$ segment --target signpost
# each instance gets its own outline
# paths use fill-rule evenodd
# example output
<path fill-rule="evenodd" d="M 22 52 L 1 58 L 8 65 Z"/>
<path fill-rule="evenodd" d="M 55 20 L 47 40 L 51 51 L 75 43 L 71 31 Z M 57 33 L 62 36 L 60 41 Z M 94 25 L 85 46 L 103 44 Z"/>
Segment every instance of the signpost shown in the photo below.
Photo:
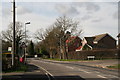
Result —
<path fill-rule="evenodd" d="M 12 47 L 8 47 L 8 51 L 12 51 Z"/>

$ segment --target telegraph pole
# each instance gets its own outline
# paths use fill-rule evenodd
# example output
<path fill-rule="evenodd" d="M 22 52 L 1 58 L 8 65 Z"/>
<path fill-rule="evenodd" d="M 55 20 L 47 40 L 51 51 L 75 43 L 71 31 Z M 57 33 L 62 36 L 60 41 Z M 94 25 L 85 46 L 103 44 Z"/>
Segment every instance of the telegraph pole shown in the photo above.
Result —
<path fill-rule="evenodd" d="M 14 64 L 15 60 L 15 51 L 16 53 L 15 46 L 16 41 L 15 38 L 15 0 L 13 0 L 13 47 L 12 60 L 12 66 L 14 66 L 15 62 Z"/>

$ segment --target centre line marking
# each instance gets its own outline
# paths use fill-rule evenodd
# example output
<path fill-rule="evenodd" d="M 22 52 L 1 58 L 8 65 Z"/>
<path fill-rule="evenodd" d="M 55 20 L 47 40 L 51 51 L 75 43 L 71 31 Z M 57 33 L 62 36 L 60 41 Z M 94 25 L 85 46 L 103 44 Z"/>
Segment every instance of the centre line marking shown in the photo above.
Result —
<path fill-rule="evenodd" d="M 107 78 L 106 77 L 99 75 L 96 76 L 103 78 Z"/>
<path fill-rule="evenodd" d="M 101 72 L 95 71 L 96 73 L 100 73 Z"/>
<path fill-rule="evenodd" d="M 78 70 L 85 72 L 86 73 L 92 73 L 81 69 Z"/>
<path fill-rule="evenodd" d="M 82 71 L 86 73 L 90 73 L 92 72 Z"/>
<path fill-rule="evenodd" d="M 66 68 L 75 69 L 72 67 L 66 66 Z"/>

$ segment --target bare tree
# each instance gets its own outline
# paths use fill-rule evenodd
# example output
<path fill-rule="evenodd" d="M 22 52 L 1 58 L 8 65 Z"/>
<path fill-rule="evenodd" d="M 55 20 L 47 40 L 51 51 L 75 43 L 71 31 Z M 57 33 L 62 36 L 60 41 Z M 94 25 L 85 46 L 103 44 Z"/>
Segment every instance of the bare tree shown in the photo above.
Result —
<path fill-rule="evenodd" d="M 16 35 L 16 39 L 19 41 L 23 40 L 25 37 L 24 25 L 20 22 L 16 22 L 16 30 L 15 31 Z M 7 39 L 5 40 L 12 42 L 13 40 L 13 34 L 12 36 L 13 30 L 13 23 L 10 23 L 7 30 L 3 31 L 2 30 L 2 35 L 3 39 Z"/>
<path fill-rule="evenodd" d="M 77 35 L 75 36 L 80 36 L 81 32 L 82 34 L 82 29 L 78 29 L 78 27 L 80 28 L 79 22 L 73 20 L 65 16 L 61 17 L 60 16 L 57 20 L 56 18 L 56 22 L 49 28 L 44 31 L 41 29 L 40 30 L 36 32 L 35 37 L 37 39 L 42 40 L 42 41 L 48 50 L 51 58 L 55 57 L 54 56 L 54 53 L 57 51 L 59 54 L 61 60 L 63 58 L 64 59 L 66 58 L 67 60 L 68 56 L 66 50 L 66 41 L 68 37 L 66 36 L 66 32 L 68 31 L 72 34 Z"/>
<path fill-rule="evenodd" d="M 72 19 L 65 16 L 61 17 L 60 16 L 57 20 L 56 18 L 56 21 L 54 25 L 54 26 L 59 28 L 60 32 L 59 37 L 60 35 L 60 47 L 61 51 L 60 49 L 62 55 L 64 56 L 62 56 L 64 60 L 66 58 L 67 60 L 68 56 L 66 50 L 66 43 L 65 42 L 68 37 L 66 35 L 67 30 L 68 31 L 72 34 L 77 35 L 75 36 L 80 36 L 80 34 L 81 34 L 83 30 L 82 29 L 78 29 L 78 26 L 80 28 L 79 22 L 77 21 L 73 21 Z"/>
<path fill-rule="evenodd" d="M 15 39 L 16 37 L 16 53 L 18 53 L 18 48 L 20 41 L 23 41 L 25 37 L 24 25 L 20 22 L 16 22 L 16 30 L 15 31 L 16 35 Z M 2 35 L 3 39 L 9 41 L 11 44 L 13 41 L 13 34 L 12 36 L 13 32 L 13 23 L 10 23 L 7 30 L 3 31 L 2 30 Z M 28 37 L 27 35 L 26 37 Z"/>
<path fill-rule="evenodd" d="M 45 39 L 46 34 L 43 28 L 42 28 L 38 30 L 37 30 L 35 34 L 34 35 L 35 38 L 41 41 Z"/>

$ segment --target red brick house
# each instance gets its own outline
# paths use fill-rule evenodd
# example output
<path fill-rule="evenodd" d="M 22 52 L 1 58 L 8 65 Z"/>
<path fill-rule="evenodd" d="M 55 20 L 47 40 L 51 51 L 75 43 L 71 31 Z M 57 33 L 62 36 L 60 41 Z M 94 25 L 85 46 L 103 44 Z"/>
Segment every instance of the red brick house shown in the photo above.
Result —
<path fill-rule="evenodd" d="M 85 45 L 86 44 L 93 49 L 115 49 L 116 47 L 116 41 L 113 37 L 106 33 L 107 34 L 102 34 L 90 37 L 84 37 L 84 39 L 82 39 L 86 41 Z M 83 42 L 84 42 L 85 41 L 83 41 Z"/>
<path fill-rule="evenodd" d="M 77 48 L 81 46 L 82 46 L 81 41 L 83 40 L 81 39 L 77 36 L 71 36 L 73 37 L 69 37 L 66 41 L 66 50 L 67 52 L 76 51 Z"/>

